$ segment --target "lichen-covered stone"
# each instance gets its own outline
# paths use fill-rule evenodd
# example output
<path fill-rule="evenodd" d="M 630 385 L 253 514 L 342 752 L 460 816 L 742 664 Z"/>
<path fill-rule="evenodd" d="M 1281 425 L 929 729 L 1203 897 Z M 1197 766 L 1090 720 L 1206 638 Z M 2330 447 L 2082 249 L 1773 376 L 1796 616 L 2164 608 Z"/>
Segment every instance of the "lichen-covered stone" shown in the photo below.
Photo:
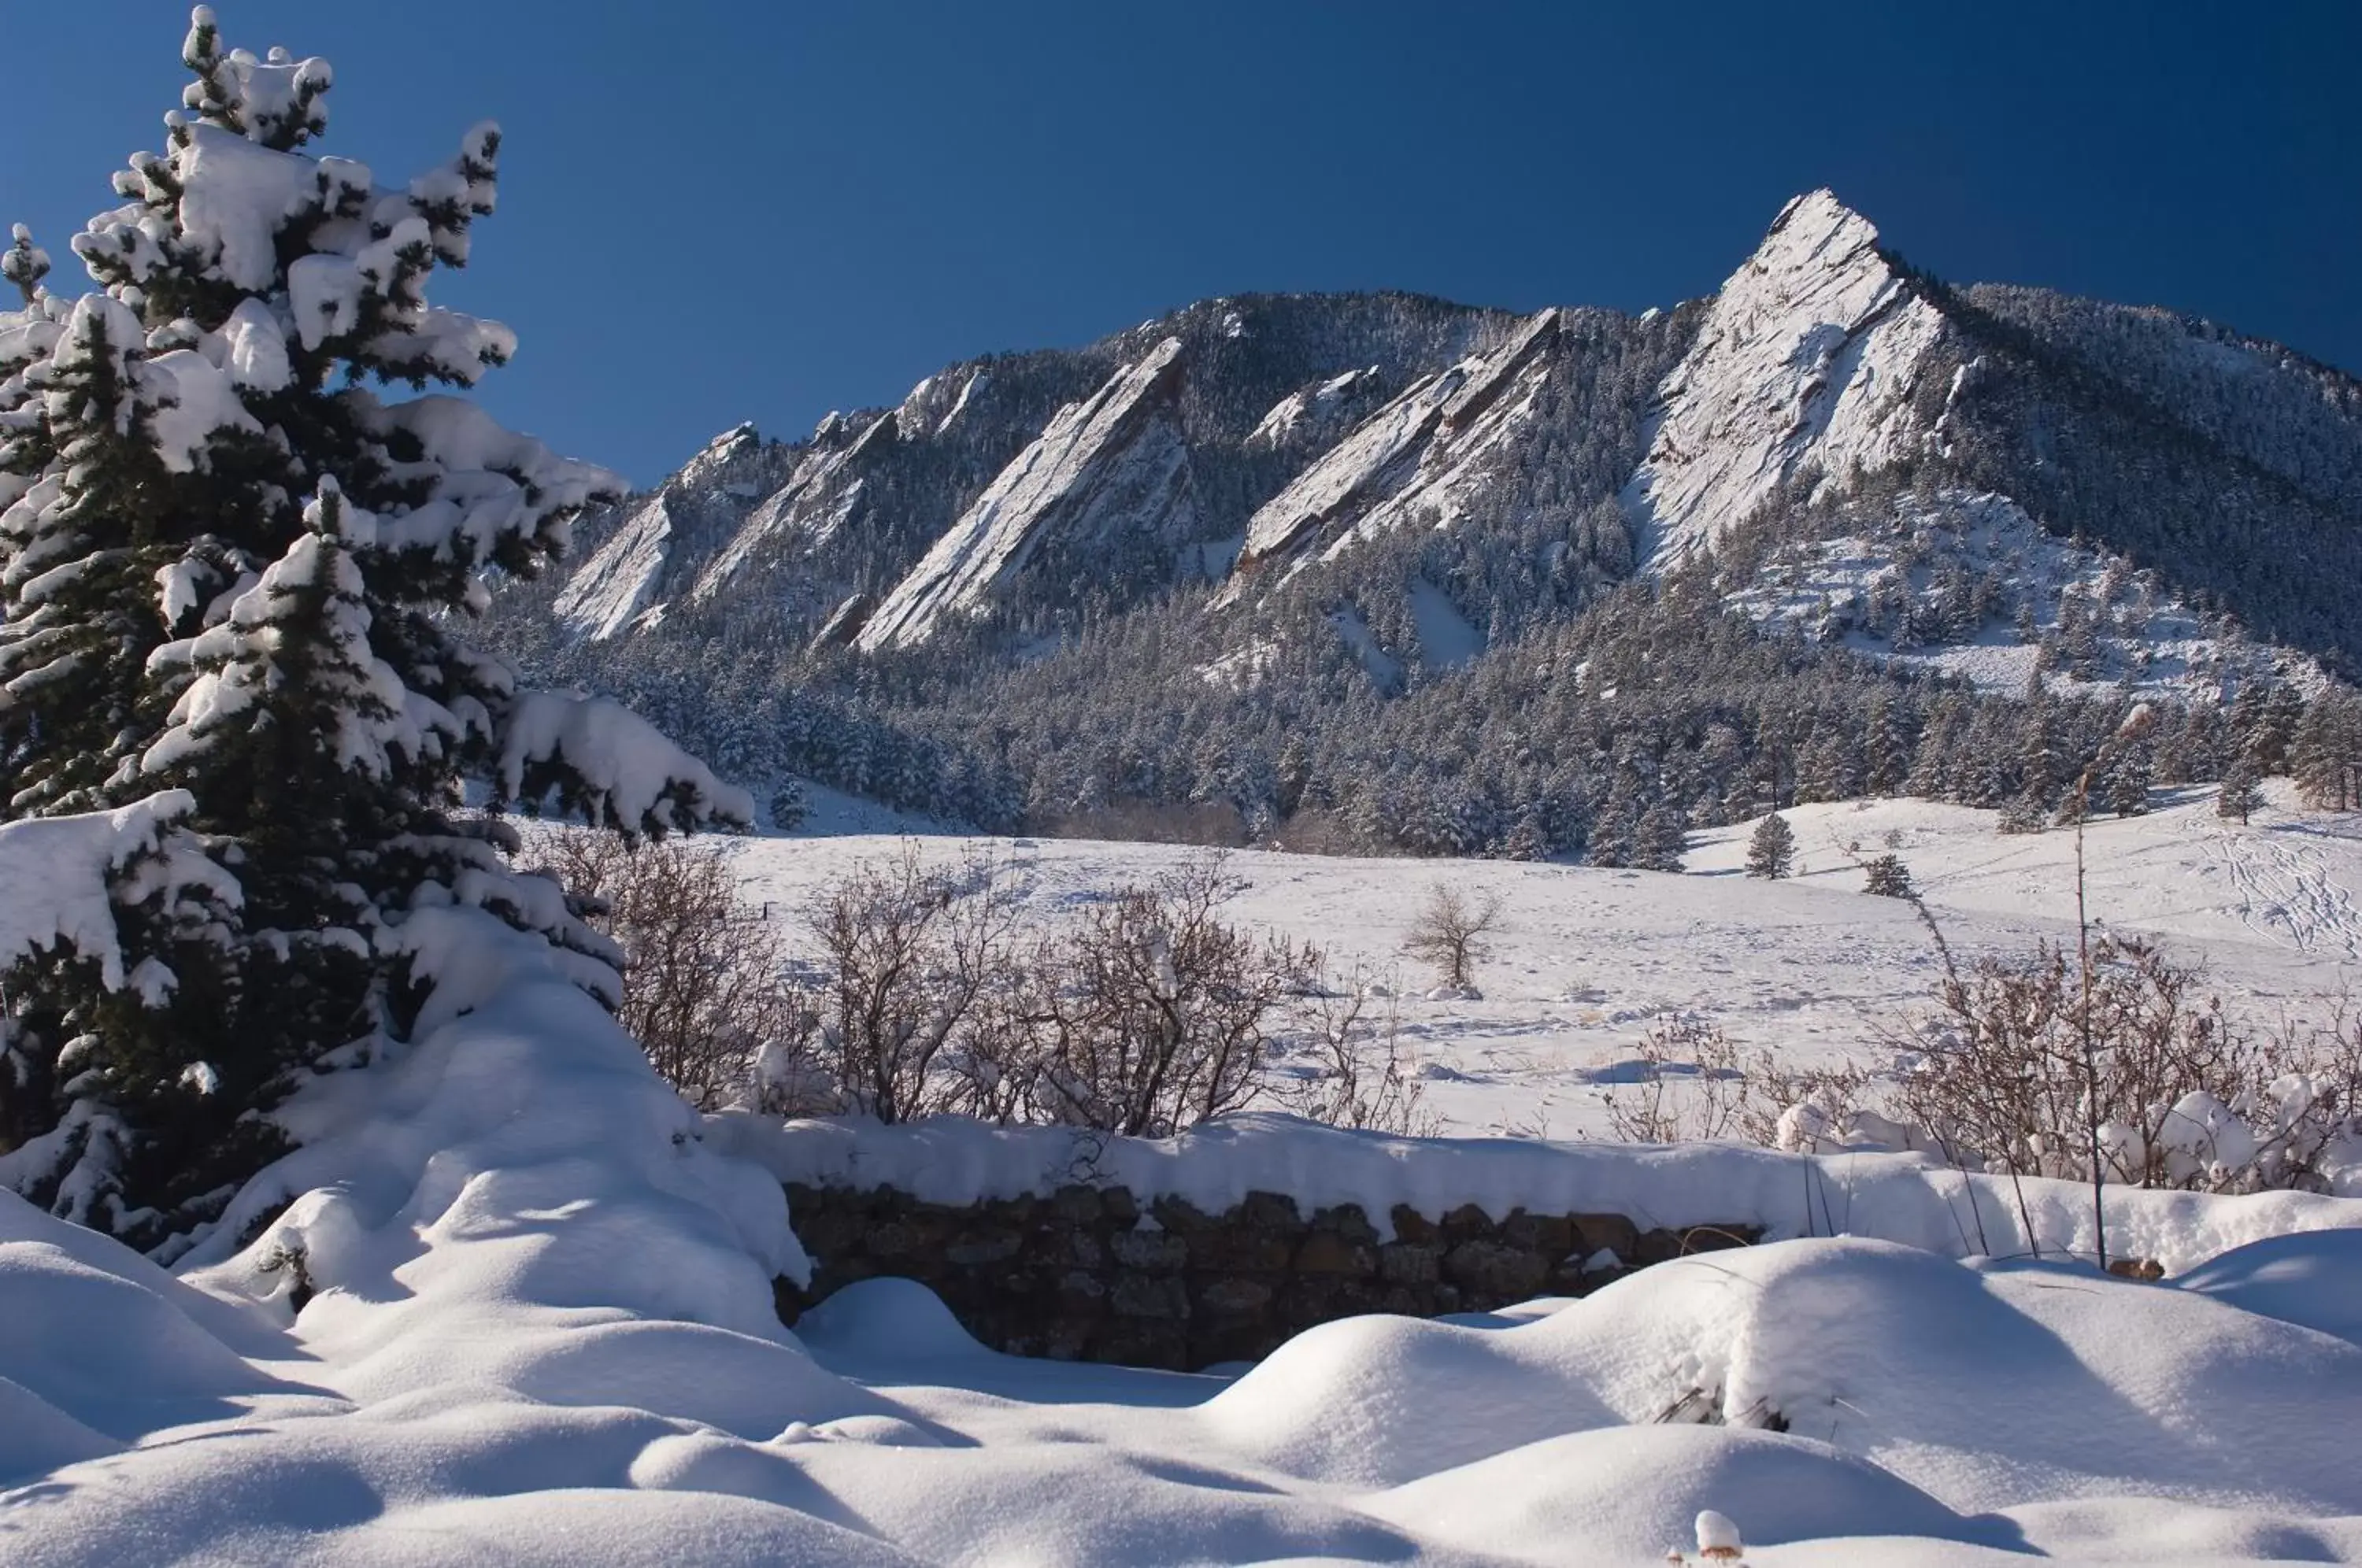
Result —
<path fill-rule="evenodd" d="M 1378 1255 L 1381 1276 L 1388 1282 L 1407 1286 L 1432 1285 L 1440 1276 L 1442 1250 L 1434 1245 L 1407 1242 L 1397 1242 L 1380 1247 Z"/>
<path fill-rule="evenodd" d="M 1573 1216 L 1572 1222 L 1577 1237 L 1572 1251 L 1578 1251 L 1586 1258 L 1603 1250 L 1613 1252 L 1620 1258 L 1630 1260 L 1636 1257 L 1639 1231 L 1633 1221 L 1624 1216 L 1612 1214 L 1584 1213 Z"/>
<path fill-rule="evenodd" d="M 1442 1264 L 1447 1275 L 1465 1292 L 1506 1305 L 1529 1298 L 1540 1291 L 1552 1266 L 1551 1259 L 1496 1242 L 1470 1240 L 1452 1248 Z"/>
<path fill-rule="evenodd" d="M 1254 1279 L 1227 1276 L 1209 1282 L 1198 1292 L 1197 1302 L 1201 1309 L 1220 1315 L 1237 1316 L 1258 1312 L 1271 1301 L 1275 1292 L 1269 1284 Z"/>
<path fill-rule="evenodd" d="M 1117 1279 L 1109 1298 L 1110 1309 L 1119 1317 L 1187 1320 L 1190 1310 L 1185 1286 L 1179 1278 L 1172 1276 L 1128 1275 Z"/>

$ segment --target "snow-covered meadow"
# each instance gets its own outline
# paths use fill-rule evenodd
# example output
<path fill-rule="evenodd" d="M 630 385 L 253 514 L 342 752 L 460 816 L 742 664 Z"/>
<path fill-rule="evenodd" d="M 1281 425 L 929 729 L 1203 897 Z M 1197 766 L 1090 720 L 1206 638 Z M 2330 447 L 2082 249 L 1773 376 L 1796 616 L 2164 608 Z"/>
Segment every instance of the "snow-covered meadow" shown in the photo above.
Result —
<path fill-rule="evenodd" d="M 1660 1016 L 1675 1012 L 1716 1023 L 1736 1042 L 1803 1065 L 1891 1059 L 1883 1035 L 1926 1000 L 1940 970 L 1933 943 L 1906 902 L 1864 895 L 1860 858 L 1899 855 L 1958 955 L 2024 955 L 2039 941 L 2073 943 L 2075 837 L 2070 830 L 2002 836 L 1995 812 L 1902 799 L 1807 805 L 1784 812 L 1796 833 L 1796 875 L 1778 883 L 1743 876 L 1750 824 L 1693 834 L 1684 875 L 1501 862 L 1363 859 L 1241 851 L 1227 867 L 1244 886 L 1231 913 L 1323 948 L 1339 977 L 1363 964 L 1385 986 L 1440 1131 L 1582 1138 L 1606 1131 L 1602 1093 L 1635 1076 L 1639 1039 Z M 2157 939 L 2176 961 L 2200 965 L 2229 1010 L 2263 1028 L 2290 1014 L 2309 1020 L 2362 979 L 2362 821 L 2299 809 L 2284 780 L 2271 783 L 2268 806 L 2244 826 L 2217 817 L 2211 789 L 2159 792 L 2160 808 L 2143 817 L 2094 819 L 2086 829 L 2087 903 L 2096 923 Z M 856 865 L 894 855 L 907 834 L 930 858 L 997 857 L 1032 904 L 1045 913 L 1153 877 L 1197 852 L 1180 846 L 1067 840 L 964 839 L 824 791 L 804 834 L 751 840 L 735 852 L 747 893 L 792 924 L 818 889 Z M 1480 997 L 1429 996 L 1437 977 L 1400 955 L 1420 902 L 1437 882 L 1502 896 L 1503 923 L 1477 976 Z"/>

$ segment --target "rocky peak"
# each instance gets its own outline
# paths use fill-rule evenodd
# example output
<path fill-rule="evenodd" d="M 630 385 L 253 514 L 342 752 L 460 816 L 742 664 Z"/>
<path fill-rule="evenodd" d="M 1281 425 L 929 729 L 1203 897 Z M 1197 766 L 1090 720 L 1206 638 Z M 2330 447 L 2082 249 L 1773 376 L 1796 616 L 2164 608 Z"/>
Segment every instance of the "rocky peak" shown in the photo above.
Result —
<path fill-rule="evenodd" d="M 1705 547 L 1809 461 L 1829 475 L 1883 467 L 1923 447 L 1931 436 L 1909 407 L 1913 394 L 1934 366 L 1945 320 L 1880 249 L 1877 229 L 1825 189 L 1789 202 L 1758 248 L 1716 294 L 1692 348 L 1661 385 L 1647 458 L 1623 495 L 1650 570 L 1661 572 Z"/>

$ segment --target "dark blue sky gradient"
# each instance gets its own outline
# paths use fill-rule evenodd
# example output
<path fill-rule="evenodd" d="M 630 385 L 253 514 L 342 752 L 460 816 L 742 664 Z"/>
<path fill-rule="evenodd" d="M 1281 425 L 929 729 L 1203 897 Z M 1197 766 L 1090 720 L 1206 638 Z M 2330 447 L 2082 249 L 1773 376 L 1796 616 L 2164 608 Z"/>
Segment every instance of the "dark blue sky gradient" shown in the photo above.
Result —
<path fill-rule="evenodd" d="M 446 155 L 476 117 L 506 127 L 502 212 L 479 230 L 478 262 L 436 297 L 510 322 L 524 347 L 483 394 L 502 417 L 647 483 L 738 419 L 796 436 L 829 409 L 889 403 L 943 363 L 988 350 L 1079 343 L 1200 297 L 1245 291 L 1396 287 L 1519 309 L 1563 302 L 1637 309 L 1711 291 L 1794 192 L 1828 183 L 1913 260 L 1957 281 L 2001 279 L 2192 311 L 2362 370 L 2362 123 L 2355 113 L 2362 6 L 2345 0 L 1930 6 L 1799 4 L 1284 4 L 1242 0 L 904 0 L 904 4 L 412 0 L 387 6 L 219 0 L 231 42 L 327 55 L 338 69 L 327 148 L 394 178 Z M 0 159 L 0 220 L 28 219 L 52 252 L 108 197 L 105 180 L 177 101 L 186 6 L 160 0 L 9 1 L 0 34 L 14 66 Z"/>

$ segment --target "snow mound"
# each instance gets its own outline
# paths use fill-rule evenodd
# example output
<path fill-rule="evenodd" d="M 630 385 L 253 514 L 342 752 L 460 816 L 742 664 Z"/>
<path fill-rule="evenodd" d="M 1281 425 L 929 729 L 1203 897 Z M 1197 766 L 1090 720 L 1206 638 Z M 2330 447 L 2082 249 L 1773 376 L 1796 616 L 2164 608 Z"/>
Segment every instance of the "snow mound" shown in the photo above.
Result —
<path fill-rule="evenodd" d="M 2004 1519 L 1966 1518 L 1882 1469 L 1816 1441 L 1753 1431 L 1680 1425 L 1588 1430 L 1551 1439 L 1379 1494 L 1361 1505 L 1375 1515 L 1412 1528 L 1428 1539 L 1520 1562 L 1563 1562 L 1569 1542 L 1581 1541 L 1587 1561 L 1644 1562 L 1683 1542 L 1680 1523 L 1710 1507 L 1743 1523 L 1742 1539 L 1748 1548 L 1864 1535 L 1891 1535 L 2008 1548 L 2018 1544 L 2019 1530 Z"/>
<path fill-rule="evenodd" d="M 245 1361 L 232 1343 L 252 1352 L 266 1347 L 267 1336 L 223 1303 L 176 1280 L 153 1263 L 93 1232 L 54 1218 L 0 1189 L 0 1483 L 109 1453 L 160 1429 L 239 1414 L 243 1401 L 275 1393 L 297 1393 Z"/>
<path fill-rule="evenodd" d="M 2315 1399 L 2334 1409 L 2362 1398 L 2362 1355 L 2307 1331 L 2179 1292 L 2060 1266 L 1972 1267 L 1888 1243 L 1844 1239 L 1790 1242 L 1662 1264 L 1524 1326 L 1485 1331 L 1386 1319 L 1349 1320 L 1304 1333 L 1203 1408 L 1209 1438 L 1260 1463 L 1328 1485 L 1387 1487 L 1575 1432 L 1669 1422 L 1783 1429 L 1873 1463 L 1955 1509 L 1983 1513 L 2014 1505 L 2132 1491 L 2231 1507 L 2266 1502 L 2311 1513 L 2362 1510 L 2362 1477 L 2295 1414 Z M 1849 1533 L 1883 1533 L 1869 1520 Z"/>
<path fill-rule="evenodd" d="M 917 1282 L 893 1277 L 858 1281 L 836 1292 L 800 1319 L 797 1333 L 815 1353 L 835 1359 L 881 1355 L 911 1360 L 972 1357 L 990 1353 L 970 1335 L 934 1293 Z"/>
<path fill-rule="evenodd" d="M 2313 1329 L 2362 1348 L 2362 1227 L 2268 1237 L 2213 1258 L 2175 1279 L 2175 1285 L 2249 1312 Z"/>

